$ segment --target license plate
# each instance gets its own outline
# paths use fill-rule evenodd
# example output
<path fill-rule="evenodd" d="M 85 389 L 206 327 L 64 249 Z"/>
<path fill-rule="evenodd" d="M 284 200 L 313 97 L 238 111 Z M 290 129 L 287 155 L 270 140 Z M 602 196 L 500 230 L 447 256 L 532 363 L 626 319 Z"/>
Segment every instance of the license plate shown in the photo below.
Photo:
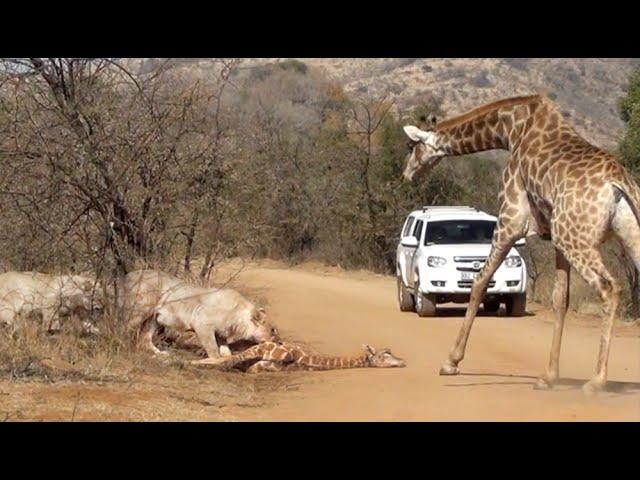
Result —
<path fill-rule="evenodd" d="M 475 278 L 476 274 L 476 272 L 461 272 L 461 280 L 472 280 Z"/>

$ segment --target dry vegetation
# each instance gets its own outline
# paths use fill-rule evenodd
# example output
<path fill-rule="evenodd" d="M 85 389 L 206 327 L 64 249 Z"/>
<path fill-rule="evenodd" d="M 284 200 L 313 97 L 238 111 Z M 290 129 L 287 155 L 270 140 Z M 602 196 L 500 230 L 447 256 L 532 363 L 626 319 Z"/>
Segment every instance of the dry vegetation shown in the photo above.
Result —
<path fill-rule="evenodd" d="M 25 319 L 10 328 L 4 328 L 0 337 L 0 420 L 122 420 L 233 419 L 235 408 L 245 409 L 268 405 L 274 392 L 295 387 L 296 376 L 271 375 L 265 376 L 245 375 L 195 367 L 190 363 L 200 352 L 174 348 L 174 344 L 165 342 L 163 347 L 172 353 L 168 358 L 159 359 L 137 349 L 131 336 L 115 322 L 102 321 L 100 335 L 83 335 L 79 324 L 72 321 L 59 333 L 50 336 L 35 322 Z M 46 399 L 43 395 L 42 384 L 48 385 Z M 11 395 L 2 391 L 10 386 Z"/>
<path fill-rule="evenodd" d="M 388 92 L 400 109 L 412 108 L 430 97 L 436 97 L 447 113 L 461 112 L 495 99 L 535 92 L 545 92 L 560 105 L 562 109 L 586 138 L 606 148 L 616 148 L 625 128 L 615 106 L 623 94 L 632 70 L 639 64 L 637 59 L 617 58 L 388 58 L 299 58 L 310 66 L 322 69 L 331 78 L 339 82 L 348 94 L 366 93 L 375 96 Z M 180 67 L 194 76 L 205 77 L 210 69 L 210 59 L 190 59 L 186 62 L 180 62 Z M 260 65 L 279 59 L 246 59 L 245 64 Z"/>

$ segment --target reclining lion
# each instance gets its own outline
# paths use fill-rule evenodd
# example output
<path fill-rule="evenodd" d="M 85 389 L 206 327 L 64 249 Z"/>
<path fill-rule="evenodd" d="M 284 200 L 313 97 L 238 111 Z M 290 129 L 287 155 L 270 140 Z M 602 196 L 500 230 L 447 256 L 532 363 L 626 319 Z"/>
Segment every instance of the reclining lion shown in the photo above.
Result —
<path fill-rule="evenodd" d="M 98 296 L 100 291 L 95 280 L 83 275 L 53 275 L 34 272 L 7 272 L 0 274 L 0 323 L 12 325 L 18 315 L 28 315 L 40 312 L 42 316 L 43 323 L 49 332 L 59 330 L 61 326 L 61 317 L 74 313 L 89 313 L 104 308 Z M 86 330 L 96 330 L 89 322 L 83 324 Z"/>
<path fill-rule="evenodd" d="M 217 289 L 196 287 L 166 273 L 150 270 L 138 270 L 125 275 L 123 287 L 124 308 L 129 317 L 129 326 L 139 332 L 141 344 L 156 354 L 167 354 L 154 346 L 153 337 L 161 326 L 178 334 L 190 331 L 194 332 L 209 358 L 230 355 L 230 351 L 226 344 L 245 340 L 257 343 L 277 338 L 277 331 L 268 324 L 264 311 L 256 307 L 236 291 L 229 289 Z M 225 344 L 219 347 L 215 334 L 224 339 Z"/>

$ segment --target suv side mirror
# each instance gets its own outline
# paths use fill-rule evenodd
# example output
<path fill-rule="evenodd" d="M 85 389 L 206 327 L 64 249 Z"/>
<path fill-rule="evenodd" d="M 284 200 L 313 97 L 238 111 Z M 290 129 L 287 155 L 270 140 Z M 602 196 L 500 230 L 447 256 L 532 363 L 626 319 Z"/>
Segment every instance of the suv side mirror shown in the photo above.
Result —
<path fill-rule="evenodd" d="M 405 237 L 402 241 L 402 245 L 406 247 L 414 248 L 418 247 L 419 243 L 418 239 L 412 236 L 408 237 Z"/>
<path fill-rule="evenodd" d="M 515 247 L 518 247 L 525 246 L 526 242 L 524 238 L 522 238 L 515 242 Z"/>

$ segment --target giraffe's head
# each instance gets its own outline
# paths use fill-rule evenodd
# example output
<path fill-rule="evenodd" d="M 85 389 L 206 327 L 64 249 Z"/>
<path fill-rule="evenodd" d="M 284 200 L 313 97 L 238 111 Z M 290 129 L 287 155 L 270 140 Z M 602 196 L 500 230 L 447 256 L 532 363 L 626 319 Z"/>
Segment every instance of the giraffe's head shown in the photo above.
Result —
<path fill-rule="evenodd" d="M 409 152 L 406 159 L 406 163 L 403 175 L 404 181 L 411 181 L 417 173 L 429 170 L 435 166 L 446 154 L 439 145 L 437 135 L 432 127 L 427 127 L 426 123 L 424 120 L 420 128 L 411 125 L 403 127 L 406 134 L 410 138 L 410 143 L 408 144 Z M 435 125 L 435 119 L 433 116 L 431 120 L 431 125 Z"/>
<path fill-rule="evenodd" d="M 382 349 L 377 351 L 369 345 L 363 345 L 368 365 L 372 367 L 380 368 L 401 367 L 407 366 L 404 360 L 396 356 L 388 349 Z"/>

